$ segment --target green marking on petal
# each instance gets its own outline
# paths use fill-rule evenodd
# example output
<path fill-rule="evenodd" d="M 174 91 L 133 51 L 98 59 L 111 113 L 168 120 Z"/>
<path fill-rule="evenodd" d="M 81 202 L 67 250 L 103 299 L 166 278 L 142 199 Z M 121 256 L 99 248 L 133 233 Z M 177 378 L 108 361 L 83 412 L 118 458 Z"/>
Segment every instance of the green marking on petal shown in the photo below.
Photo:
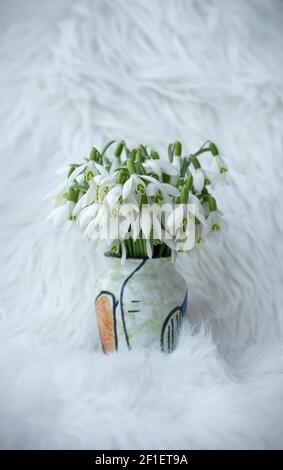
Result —
<path fill-rule="evenodd" d="M 85 180 L 88 181 L 90 181 L 94 176 L 93 172 L 92 171 L 88 171 L 88 172 L 85 176 Z"/>
<path fill-rule="evenodd" d="M 140 184 L 139 183 L 136 187 L 136 193 L 145 194 L 145 189 L 144 185 Z"/>
<path fill-rule="evenodd" d="M 228 170 L 227 168 L 223 167 L 221 167 L 219 171 L 220 171 L 221 174 L 225 174 Z"/>

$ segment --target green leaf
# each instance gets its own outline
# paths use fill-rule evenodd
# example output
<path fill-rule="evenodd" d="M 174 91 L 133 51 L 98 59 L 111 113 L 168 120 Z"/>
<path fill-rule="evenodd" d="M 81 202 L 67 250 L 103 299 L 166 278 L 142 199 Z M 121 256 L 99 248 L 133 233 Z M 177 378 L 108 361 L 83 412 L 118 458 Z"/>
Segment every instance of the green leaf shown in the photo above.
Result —
<path fill-rule="evenodd" d="M 113 141 L 108 142 L 104 147 L 101 153 L 102 158 L 106 152 L 111 145 L 117 141 L 115 140 L 111 140 Z"/>
<path fill-rule="evenodd" d="M 77 166 L 71 165 L 68 172 L 68 176 L 67 174 L 68 178 L 69 178 L 71 174 L 72 174 L 76 167 Z"/>
<path fill-rule="evenodd" d="M 148 155 L 147 147 L 141 144 L 140 143 L 139 147 L 141 151 L 142 157 L 142 162 L 143 162 L 147 159 L 149 158 L 149 153 Z"/>

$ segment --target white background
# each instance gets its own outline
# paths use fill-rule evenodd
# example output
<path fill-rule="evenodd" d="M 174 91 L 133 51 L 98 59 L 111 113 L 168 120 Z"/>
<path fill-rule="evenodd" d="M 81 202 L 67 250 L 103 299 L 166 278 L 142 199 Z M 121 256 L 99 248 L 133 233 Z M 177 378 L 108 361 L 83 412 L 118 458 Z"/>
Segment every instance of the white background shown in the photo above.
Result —
<path fill-rule="evenodd" d="M 7 448 L 283 448 L 282 307 L 282 166 L 283 154 L 282 131 L 282 36 L 283 2 L 274 0 L 193 1 L 187 0 L 128 1 L 124 0 L 40 1 L 0 0 L 0 93 L 1 208 L 0 369 L 0 446 Z M 103 257 L 94 253 L 92 246 L 77 233 L 58 233 L 45 220 L 51 207 L 43 196 L 61 180 L 55 170 L 69 162 L 81 160 L 93 145 L 99 146 L 113 138 L 124 138 L 131 144 L 146 143 L 165 153 L 168 142 L 180 138 L 186 151 L 193 151 L 208 138 L 216 141 L 231 168 L 231 186 L 219 194 L 220 206 L 227 213 L 240 215 L 218 250 L 208 245 L 198 263 L 190 258 L 180 258 L 177 265 L 187 279 L 189 288 L 189 318 L 177 352 L 169 357 L 138 352 L 123 356 L 104 357 L 100 352 L 93 310 L 93 284 L 104 265 Z"/>

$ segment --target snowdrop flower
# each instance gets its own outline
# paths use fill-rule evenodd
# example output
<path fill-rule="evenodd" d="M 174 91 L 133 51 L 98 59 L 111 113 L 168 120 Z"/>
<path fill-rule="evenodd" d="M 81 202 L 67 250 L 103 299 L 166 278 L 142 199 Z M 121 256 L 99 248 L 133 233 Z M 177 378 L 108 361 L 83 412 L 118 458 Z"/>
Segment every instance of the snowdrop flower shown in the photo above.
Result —
<path fill-rule="evenodd" d="M 83 172 L 85 175 L 85 179 L 88 181 L 95 175 L 99 172 L 98 171 L 96 166 L 97 164 L 92 160 L 91 160 L 86 163 L 79 166 L 72 171 L 69 177 L 69 182 L 71 183 L 75 181 L 77 177 L 79 177 Z"/>
<path fill-rule="evenodd" d="M 229 182 L 227 178 L 228 167 L 227 166 L 219 155 L 213 156 L 213 155 L 209 157 L 211 158 L 205 160 L 204 165 L 204 172 L 206 177 L 209 181 L 210 184 L 212 188 L 216 188 L 214 187 L 219 184 L 224 184 Z"/>
<path fill-rule="evenodd" d="M 178 169 L 170 163 L 160 159 L 150 159 L 143 164 L 146 170 L 154 173 L 158 175 L 160 181 L 162 178 L 162 173 L 172 176 L 178 175 L 179 173 Z"/>
<path fill-rule="evenodd" d="M 105 168 L 100 165 L 96 164 L 98 168 L 99 172 L 99 174 L 93 177 L 93 181 L 95 185 L 95 187 L 96 197 L 99 202 L 102 202 L 113 186 L 115 186 L 115 176 L 110 174 Z"/>
<path fill-rule="evenodd" d="M 206 225 L 206 221 L 205 219 L 203 209 L 200 201 L 190 190 L 187 204 L 189 205 L 189 206 L 189 211 L 193 213 L 192 211 L 194 211 L 194 213 L 198 220 L 204 225 Z M 190 208 L 194 208 L 192 209 L 190 209 Z"/>
<path fill-rule="evenodd" d="M 53 220 L 54 224 L 56 228 L 63 228 L 68 221 L 72 221 L 75 220 L 75 219 L 73 215 L 73 211 L 75 207 L 75 203 L 70 201 L 66 201 L 65 203 L 53 209 L 47 218 L 47 220 Z"/>
<path fill-rule="evenodd" d="M 85 234 L 92 240 L 96 239 L 109 240 L 109 235 L 110 219 L 111 217 L 109 209 L 105 204 L 96 204 L 94 211 L 94 216 L 90 222 L 85 230 Z"/>
<path fill-rule="evenodd" d="M 66 179 L 66 181 L 58 186 L 47 194 L 46 193 L 45 199 L 52 199 L 54 207 L 57 207 L 65 203 L 66 199 L 65 195 L 68 191 L 70 186 L 69 185 L 68 181 Z"/>
<path fill-rule="evenodd" d="M 177 185 L 178 179 L 180 175 L 181 169 L 181 162 L 182 160 L 180 156 L 176 156 L 176 155 L 173 157 L 172 164 L 176 169 L 177 170 L 177 174 L 172 176 L 170 176 L 170 184 L 176 187 Z"/>
<path fill-rule="evenodd" d="M 125 204 L 121 204 L 119 207 L 119 237 L 122 239 L 126 239 L 128 235 L 130 227 L 136 224 L 136 220 L 139 216 L 140 208 L 134 204 L 131 204 L 127 203 Z"/>
<path fill-rule="evenodd" d="M 157 196 L 157 198 L 156 202 L 159 202 L 164 200 L 165 198 L 167 202 L 168 200 L 167 196 L 173 196 L 177 197 L 181 194 L 180 193 L 178 189 L 172 185 L 167 183 L 163 183 L 152 177 L 148 176 L 144 176 L 144 180 L 145 179 L 149 181 L 149 183 L 146 189 L 146 194 L 151 197 L 156 196 Z"/>
<path fill-rule="evenodd" d="M 196 224 L 195 227 L 195 247 L 197 251 L 199 251 L 201 246 L 205 241 L 205 239 L 204 226 L 200 224 Z"/>
<path fill-rule="evenodd" d="M 94 203 L 82 209 L 77 220 L 78 222 L 79 227 L 84 231 L 91 221 L 92 220 L 94 220 L 97 214 L 100 207 L 100 204 L 96 203 Z"/>
<path fill-rule="evenodd" d="M 172 166 L 175 167 L 179 175 L 180 171 L 181 163 L 181 158 L 182 157 L 174 155 L 176 156 L 173 157 Z"/>
<path fill-rule="evenodd" d="M 194 211 L 188 206 L 179 203 L 169 215 L 166 220 L 166 228 L 169 232 L 171 235 L 175 236 L 180 232 L 180 228 L 184 226 L 189 218 L 190 217 L 190 213 L 194 215 Z"/>
<path fill-rule="evenodd" d="M 141 194 L 145 194 L 146 190 L 146 185 L 143 179 L 146 179 L 144 175 L 138 175 L 134 173 L 135 174 L 132 174 L 128 180 L 124 183 L 122 191 L 122 197 L 125 201 L 128 197 L 132 192 L 140 193 Z"/>
<path fill-rule="evenodd" d="M 83 208 L 95 202 L 97 198 L 97 189 L 96 184 L 92 183 L 89 186 L 88 190 L 86 192 L 81 198 L 78 203 L 79 205 L 80 203 L 81 208 Z"/>
<path fill-rule="evenodd" d="M 209 140 L 194 154 L 182 157 L 182 144 L 177 141 L 169 145 L 168 152 L 169 161 L 165 161 L 154 151 L 149 152 L 145 146 L 130 150 L 124 141 L 120 142 L 112 158 L 107 155 L 108 148 L 115 141 L 111 141 L 101 153 L 93 147 L 89 160 L 81 165 L 71 165 L 64 183 L 56 190 L 53 210 L 48 218 L 53 220 L 57 227 L 69 227 L 73 221 L 99 248 L 104 243 L 108 249 L 122 257 L 123 262 L 130 253 L 140 257 L 165 256 L 178 251 L 198 252 L 205 240 L 220 234 L 227 228 L 227 218 L 217 209 L 216 202 L 210 191 L 219 183 L 225 181 L 227 166 L 219 154 L 217 147 Z M 167 219 L 163 208 L 168 205 L 172 210 L 172 203 L 176 204 L 173 212 Z M 159 209 L 158 213 L 152 208 L 156 205 Z M 125 157 L 122 162 L 121 155 L 122 150 Z"/>
<path fill-rule="evenodd" d="M 219 172 L 217 173 L 223 174 L 227 173 L 228 169 L 227 165 L 226 164 L 220 155 L 219 154 L 212 157 L 213 164 L 212 166 L 214 171 Z"/>
<path fill-rule="evenodd" d="M 117 184 L 117 185 L 111 188 L 107 194 L 105 198 L 106 201 L 110 206 L 116 204 L 119 199 L 121 198 L 123 190 L 123 185 L 121 184 Z"/>
<path fill-rule="evenodd" d="M 121 161 L 120 157 L 114 157 L 113 161 L 111 165 L 110 172 L 111 174 L 115 174 L 113 173 L 118 170 L 121 166 Z"/>
<path fill-rule="evenodd" d="M 228 228 L 228 223 L 227 221 L 221 212 L 217 210 L 211 212 L 206 220 L 206 226 L 204 230 L 203 229 L 204 238 L 216 238 L 220 239 L 219 235 L 222 235 L 224 229 L 225 232 Z"/>
<path fill-rule="evenodd" d="M 202 190 L 204 186 L 205 180 L 205 175 L 203 170 L 201 167 L 197 168 L 196 169 L 194 165 L 192 162 L 189 166 L 189 170 L 192 175 L 193 179 L 193 185 L 197 193 L 201 193 Z"/>

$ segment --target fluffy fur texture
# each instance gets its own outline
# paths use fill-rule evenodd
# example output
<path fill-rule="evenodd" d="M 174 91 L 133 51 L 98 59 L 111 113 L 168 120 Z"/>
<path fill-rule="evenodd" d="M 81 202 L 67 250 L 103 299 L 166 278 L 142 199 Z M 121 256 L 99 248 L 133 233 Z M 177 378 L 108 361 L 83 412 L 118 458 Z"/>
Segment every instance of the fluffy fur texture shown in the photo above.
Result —
<path fill-rule="evenodd" d="M 2 448 L 113 448 L 207 449 L 236 448 L 283 448 L 282 300 L 282 223 L 283 201 L 281 196 L 283 143 L 282 136 L 282 34 L 283 4 L 278 0 L 206 0 L 201 2 L 186 0 L 117 1 L 103 0 L 68 2 L 53 2 L 49 12 L 34 13 L 28 1 L 30 14 L 14 16 L 2 26 L 0 62 L 1 70 L 1 218 L 0 403 L 0 442 Z M 93 288 L 95 279 L 104 267 L 103 257 L 94 253 L 92 245 L 75 232 L 58 234 L 45 220 L 50 208 L 43 196 L 61 179 L 54 176 L 56 169 L 87 154 L 92 144 L 99 145 L 114 137 L 127 139 L 130 144 L 146 142 L 160 150 L 171 140 L 182 139 L 192 151 L 207 138 L 217 141 L 231 167 L 243 169 L 232 173 L 232 186 L 220 194 L 222 210 L 240 215 L 240 221 L 232 227 L 219 251 L 213 245 L 204 250 L 198 262 L 187 257 L 179 259 L 179 268 L 188 280 L 190 319 L 183 332 L 178 350 L 169 357 L 141 351 L 104 357 L 100 350 L 93 308 Z"/>

